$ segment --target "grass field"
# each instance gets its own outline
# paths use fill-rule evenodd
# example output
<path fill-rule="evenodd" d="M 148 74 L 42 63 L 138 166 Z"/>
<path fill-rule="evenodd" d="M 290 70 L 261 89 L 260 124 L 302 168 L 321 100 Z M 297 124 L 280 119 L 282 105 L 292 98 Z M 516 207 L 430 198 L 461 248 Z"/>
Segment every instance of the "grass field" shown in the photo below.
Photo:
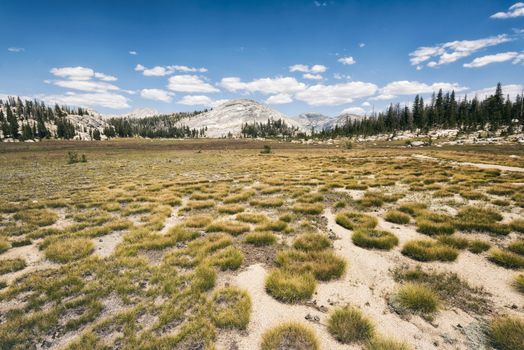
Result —
<path fill-rule="evenodd" d="M 479 348 L 495 344 L 501 349 L 524 343 L 523 334 L 508 342 L 500 341 L 500 334 L 523 328 L 524 298 L 521 280 L 524 261 L 522 249 L 524 206 L 524 171 L 507 167 L 524 167 L 524 148 L 516 146 L 479 146 L 409 149 L 397 144 L 360 144 L 349 151 L 335 146 L 237 140 L 119 140 L 107 142 L 59 142 L 0 144 L 0 349 L 284 349 L 344 349 L 349 342 L 365 348 L 437 348 L 446 349 Z M 67 164 L 67 151 L 86 155 L 87 163 Z M 263 144 L 271 144 L 272 153 L 260 154 Z"/>

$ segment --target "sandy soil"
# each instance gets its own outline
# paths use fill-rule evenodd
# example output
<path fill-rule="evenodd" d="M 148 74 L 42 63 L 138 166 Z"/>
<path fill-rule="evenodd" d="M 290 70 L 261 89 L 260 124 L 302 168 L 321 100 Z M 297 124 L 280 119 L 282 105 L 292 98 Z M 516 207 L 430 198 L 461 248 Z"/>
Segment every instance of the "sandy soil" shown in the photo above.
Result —
<path fill-rule="evenodd" d="M 493 164 L 475 163 L 471 162 L 467 162 L 449 161 L 445 159 L 433 157 L 417 154 L 413 154 L 412 157 L 417 159 L 424 160 L 439 161 L 443 161 L 448 162 L 453 165 L 466 166 L 470 166 L 477 167 L 483 169 L 497 169 L 503 171 L 520 172 L 524 172 L 524 168 L 518 167 L 506 166 Z"/>
<path fill-rule="evenodd" d="M 95 245 L 95 254 L 97 254 L 103 258 L 110 256 L 113 252 L 116 247 L 123 239 L 124 231 L 119 231 L 97 238 L 93 240 Z"/>

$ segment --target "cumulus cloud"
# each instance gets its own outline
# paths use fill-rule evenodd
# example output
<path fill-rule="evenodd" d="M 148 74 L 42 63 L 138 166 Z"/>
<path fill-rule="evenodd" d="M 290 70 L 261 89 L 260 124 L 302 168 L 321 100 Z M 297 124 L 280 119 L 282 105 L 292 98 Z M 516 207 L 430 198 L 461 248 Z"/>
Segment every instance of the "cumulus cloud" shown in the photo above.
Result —
<path fill-rule="evenodd" d="M 507 12 L 498 12 L 489 17 L 491 18 L 496 19 L 503 19 L 514 18 L 524 16 L 524 3 L 522 2 L 518 2 L 509 7 L 509 8 Z"/>
<path fill-rule="evenodd" d="M 260 92 L 264 94 L 278 94 L 282 93 L 287 94 L 291 94 L 306 89 L 306 84 L 299 82 L 294 77 L 286 77 L 264 78 L 253 80 L 249 82 L 243 82 L 239 77 L 227 77 L 222 79 L 219 85 L 228 90 L 234 92 L 241 91 L 250 93 L 251 92 Z"/>
<path fill-rule="evenodd" d="M 367 101 L 363 102 L 361 105 L 362 107 L 366 107 L 366 108 L 371 106 L 371 104 Z"/>
<path fill-rule="evenodd" d="M 65 88 L 89 92 L 97 92 L 116 91 L 120 89 L 116 86 L 105 82 L 86 80 L 58 80 L 56 81 L 50 81 L 51 84 Z"/>
<path fill-rule="evenodd" d="M 392 99 L 400 95 L 411 95 L 432 93 L 441 89 L 445 91 L 455 90 L 455 92 L 459 92 L 467 90 L 467 87 L 461 86 L 457 83 L 452 83 L 438 82 L 430 85 L 416 81 L 394 81 L 381 88 L 378 96 L 373 97 L 372 100 L 387 100 Z"/>
<path fill-rule="evenodd" d="M 307 87 L 306 89 L 295 94 L 295 98 L 308 104 L 313 106 L 328 105 L 338 105 L 347 103 L 351 103 L 354 99 L 371 96 L 375 94 L 378 88 L 375 84 L 362 82 L 348 82 L 350 83 L 345 83 L 330 85 L 318 84 Z"/>
<path fill-rule="evenodd" d="M 178 104 L 189 105 L 201 105 L 210 107 L 214 107 L 228 101 L 229 100 L 225 99 L 214 100 L 207 96 L 203 95 L 187 95 L 177 102 Z"/>
<path fill-rule="evenodd" d="M 135 71 L 141 72 L 145 76 L 162 76 L 171 75 L 177 72 L 182 72 L 186 73 L 191 72 L 196 72 L 203 73 L 207 72 L 207 68 L 198 68 L 181 65 L 156 66 L 151 68 L 147 68 L 140 64 L 136 64 Z"/>
<path fill-rule="evenodd" d="M 203 78 L 196 75 L 176 75 L 169 78 L 168 83 L 168 89 L 172 91 L 180 92 L 184 92 L 195 93 L 193 92 L 202 93 L 210 93 L 219 91 L 220 90 L 203 80 Z"/>
<path fill-rule="evenodd" d="M 524 86 L 520 84 L 509 84 L 501 86 L 504 96 L 509 95 L 510 99 L 515 100 L 516 96 L 521 94 L 524 89 Z M 468 96 L 473 97 L 471 96 L 476 96 L 480 99 L 483 99 L 495 93 L 496 87 L 495 86 L 473 91 L 468 93 Z"/>
<path fill-rule="evenodd" d="M 327 69 L 327 67 L 323 65 L 317 64 L 310 66 L 302 64 L 296 64 L 289 67 L 289 71 L 292 72 L 313 73 L 317 74 L 320 73 L 324 73 Z"/>
<path fill-rule="evenodd" d="M 344 65 L 351 65 L 356 63 L 356 62 L 352 56 L 348 56 L 346 57 L 342 57 L 338 59 L 338 62 L 342 63 Z"/>
<path fill-rule="evenodd" d="M 429 47 L 420 47 L 409 54 L 411 64 L 418 66 L 423 63 L 427 62 L 427 67 L 436 67 L 444 64 L 448 64 L 469 56 L 478 51 L 484 48 L 501 44 L 514 40 L 506 34 L 499 35 L 475 40 L 465 40 L 448 42 Z"/>
<path fill-rule="evenodd" d="M 168 103 L 172 101 L 172 96 L 175 95 L 171 92 L 166 91 L 161 89 L 142 89 L 140 92 L 140 96 L 143 98 L 153 100 L 164 102 Z"/>
<path fill-rule="evenodd" d="M 491 55 L 488 55 L 476 58 L 472 61 L 463 65 L 464 67 L 469 68 L 477 68 L 485 66 L 493 63 L 497 63 L 509 61 L 512 61 L 513 64 L 517 64 L 524 61 L 524 53 L 512 52 L 502 52 L 504 53 L 499 53 Z"/>
<path fill-rule="evenodd" d="M 26 49 L 19 47 L 9 47 L 7 50 L 10 52 L 14 53 L 18 53 L 26 51 L 24 50 Z"/>
<path fill-rule="evenodd" d="M 268 104 L 284 104 L 293 102 L 293 100 L 291 96 L 287 94 L 278 94 L 276 95 L 270 96 L 265 102 Z"/>
<path fill-rule="evenodd" d="M 129 54 L 132 55 L 137 55 L 138 54 L 137 51 L 129 51 Z"/>
<path fill-rule="evenodd" d="M 364 43 L 359 43 L 359 47 L 361 48 L 365 47 L 366 44 Z"/>
<path fill-rule="evenodd" d="M 78 66 L 76 67 L 70 67 L 52 68 L 49 73 L 59 77 L 71 80 L 89 80 L 93 78 L 99 79 L 103 81 L 116 81 L 117 79 L 116 77 L 102 73 L 96 72 L 92 69 L 87 67 Z"/>
<path fill-rule="evenodd" d="M 304 75 L 303 73 L 303 77 L 304 79 L 315 80 L 321 80 L 323 79 L 322 75 L 318 74 L 305 73 Z"/>
<path fill-rule="evenodd" d="M 67 92 L 66 94 L 60 95 L 44 95 L 39 97 L 50 104 L 71 105 L 79 106 L 100 107 L 115 109 L 129 108 L 128 99 L 124 96 L 119 94 L 106 92 L 98 93 L 81 93 Z"/>
<path fill-rule="evenodd" d="M 353 114 L 362 115 L 366 113 L 366 112 L 363 108 L 359 107 L 350 107 L 343 110 L 342 110 L 341 114 Z"/>

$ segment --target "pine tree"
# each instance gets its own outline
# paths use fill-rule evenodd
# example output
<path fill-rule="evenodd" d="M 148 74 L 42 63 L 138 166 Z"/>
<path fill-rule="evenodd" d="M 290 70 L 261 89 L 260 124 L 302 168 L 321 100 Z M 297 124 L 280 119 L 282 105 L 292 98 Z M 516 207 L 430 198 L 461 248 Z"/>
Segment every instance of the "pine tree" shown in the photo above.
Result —
<path fill-rule="evenodd" d="M 6 111 L 7 119 L 8 124 L 9 122 L 9 135 L 14 138 L 16 139 L 20 136 L 19 132 L 19 128 L 18 119 L 13 113 L 9 105 L 8 104 Z"/>
<path fill-rule="evenodd" d="M 2 110 L 0 110 L 0 128 L 2 132 L 4 138 L 8 137 L 10 132 L 8 123 L 4 115 Z"/>

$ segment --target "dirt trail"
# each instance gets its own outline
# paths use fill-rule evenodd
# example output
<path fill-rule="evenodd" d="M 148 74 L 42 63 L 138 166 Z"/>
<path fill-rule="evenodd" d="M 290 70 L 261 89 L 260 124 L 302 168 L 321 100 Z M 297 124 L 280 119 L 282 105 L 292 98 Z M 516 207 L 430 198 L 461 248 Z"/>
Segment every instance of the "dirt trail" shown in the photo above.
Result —
<path fill-rule="evenodd" d="M 464 166 L 470 166 L 477 167 L 483 169 L 497 169 L 502 171 L 519 172 L 524 172 L 524 168 L 518 167 L 506 166 L 494 164 L 477 163 L 469 162 L 464 162 L 454 161 L 446 159 L 417 154 L 412 154 L 412 157 L 416 159 L 422 160 L 439 161 L 443 161 L 448 162 L 453 165 Z"/>

